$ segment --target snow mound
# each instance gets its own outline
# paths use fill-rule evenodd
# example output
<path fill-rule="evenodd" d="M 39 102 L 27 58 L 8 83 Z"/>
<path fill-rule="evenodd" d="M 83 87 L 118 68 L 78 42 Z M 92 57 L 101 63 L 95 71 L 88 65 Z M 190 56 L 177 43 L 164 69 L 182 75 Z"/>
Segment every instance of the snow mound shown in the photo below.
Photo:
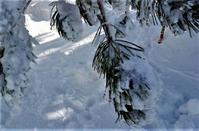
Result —
<path fill-rule="evenodd" d="M 177 113 L 179 117 L 180 118 L 176 121 L 175 126 L 175 127 L 180 128 L 199 128 L 199 120 L 198 122 L 199 116 L 199 99 L 190 99 L 188 102 L 180 106 L 178 110 L 177 109 Z"/>

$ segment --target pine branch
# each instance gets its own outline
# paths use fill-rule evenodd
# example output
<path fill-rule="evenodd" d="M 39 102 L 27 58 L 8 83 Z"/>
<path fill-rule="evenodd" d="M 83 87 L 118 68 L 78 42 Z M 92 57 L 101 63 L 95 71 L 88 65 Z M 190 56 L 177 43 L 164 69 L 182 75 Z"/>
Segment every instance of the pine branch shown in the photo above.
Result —
<path fill-rule="evenodd" d="M 76 4 L 78 7 L 80 11 L 81 16 L 83 17 L 85 22 L 89 25 L 91 26 L 95 25 L 98 21 L 97 20 L 96 14 L 97 12 L 94 6 L 95 5 L 94 1 L 90 0 L 76 0 Z"/>
<path fill-rule="evenodd" d="M 137 11 L 137 18 L 141 24 L 143 24 L 150 25 L 151 23 L 155 25 L 159 24 L 160 22 L 161 26 L 169 27 L 172 32 L 177 35 L 187 31 L 189 32 L 190 36 L 192 36 L 192 32 L 198 33 L 199 31 L 199 2 L 196 0 L 175 0 L 171 1 L 163 0 L 135 0 L 133 5 L 136 5 Z"/>
<path fill-rule="evenodd" d="M 51 13 L 51 20 L 50 22 L 51 30 L 53 26 L 54 27 L 56 28 L 59 35 L 65 39 L 73 41 L 75 41 L 81 36 L 82 28 L 82 23 L 80 14 L 78 6 L 73 4 L 68 3 L 64 1 L 60 0 L 60 1 L 53 2 L 49 5 L 52 6 Z M 52 11 L 55 10 L 54 12 Z"/>
<path fill-rule="evenodd" d="M 112 101 L 114 105 L 116 111 L 118 115 L 118 117 L 117 121 L 120 120 L 125 120 L 127 124 L 131 125 L 134 124 L 139 124 L 140 121 L 146 117 L 144 111 L 138 109 L 134 109 L 133 100 L 132 96 L 137 95 L 141 101 L 147 99 L 148 90 L 150 89 L 144 85 L 148 85 L 148 83 L 142 80 L 141 81 L 142 77 L 134 71 L 127 71 L 127 72 L 122 68 L 122 64 L 123 64 L 125 60 L 129 60 L 131 56 L 137 57 L 137 55 L 132 51 L 136 51 L 143 52 L 144 50 L 143 48 L 133 43 L 120 39 L 114 39 L 114 38 L 111 33 L 111 29 L 109 28 L 113 27 L 115 30 L 119 30 L 115 25 L 109 24 L 107 19 L 106 16 L 105 10 L 103 6 L 103 0 L 97 0 L 98 6 L 99 4 L 100 15 L 98 15 L 98 18 L 101 24 L 101 25 L 97 31 L 94 42 L 97 36 L 98 38 L 103 28 L 105 35 L 105 39 L 103 39 L 99 45 L 96 51 L 93 61 L 93 68 L 101 75 L 99 76 L 103 75 L 106 79 L 106 88 L 109 99 L 109 101 Z M 135 78 L 131 78 L 131 84 L 128 85 L 128 89 L 123 88 L 120 84 L 124 81 L 128 81 L 129 80 L 125 78 L 127 77 L 129 72 L 130 72 L 136 76 Z M 139 87 L 135 86 L 139 84 Z M 137 58 L 140 59 L 140 57 Z M 140 80 L 135 80 L 138 79 Z"/>
<path fill-rule="evenodd" d="M 103 0 L 97 0 L 97 1 L 99 8 L 99 9 L 101 13 L 101 15 L 98 15 L 98 18 L 100 22 L 101 23 L 103 28 L 108 41 L 108 42 L 112 42 L 112 40 L 113 40 L 110 32 L 109 25 L 103 23 L 108 23 L 107 19 L 106 18 L 105 11 L 103 5 Z"/>

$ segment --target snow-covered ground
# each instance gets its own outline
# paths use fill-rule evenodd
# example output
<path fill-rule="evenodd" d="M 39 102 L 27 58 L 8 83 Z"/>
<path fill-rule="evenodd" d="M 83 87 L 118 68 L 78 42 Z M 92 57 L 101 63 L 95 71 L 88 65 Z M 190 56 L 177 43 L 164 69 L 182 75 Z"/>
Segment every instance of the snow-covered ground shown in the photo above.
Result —
<path fill-rule="evenodd" d="M 2 112 L 2 127 L 8 129 L 12 128 L 19 129 L 24 128 L 28 129 L 39 128 L 55 129 L 76 128 L 133 128 L 135 127 L 130 127 L 123 122 L 115 123 L 116 117 L 113 106 L 103 99 L 105 81 L 99 78 L 98 74 L 94 71 L 91 66 L 96 47 L 94 47 L 90 44 L 95 34 L 96 27 L 91 28 L 87 27 L 81 40 L 73 43 L 59 38 L 58 34 L 54 31 L 50 30 L 49 21 L 42 21 L 38 18 L 33 16 L 30 18 L 27 14 L 27 27 L 33 37 L 37 39 L 40 44 L 34 46 L 34 52 L 38 57 L 36 61 L 37 64 L 31 64 L 32 70 L 28 73 L 30 80 L 30 87 L 25 90 L 25 96 L 23 97 L 21 107 L 12 111 L 10 115 L 7 111 Z M 167 29 L 164 42 L 160 45 L 156 43 L 160 29 L 159 27 L 136 27 L 134 32 L 132 32 L 132 40 L 136 43 L 141 43 L 145 46 L 148 59 L 162 81 L 161 94 L 159 97 L 157 105 L 155 109 L 157 114 L 153 123 L 142 128 L 153 128 L 158 129 L 179 128 L 199 130 L 199 35 L 196 35 L 192 38 L 187 34 L 175 37 Z M 38 15 L 35 11 L 32 15 Z"/>

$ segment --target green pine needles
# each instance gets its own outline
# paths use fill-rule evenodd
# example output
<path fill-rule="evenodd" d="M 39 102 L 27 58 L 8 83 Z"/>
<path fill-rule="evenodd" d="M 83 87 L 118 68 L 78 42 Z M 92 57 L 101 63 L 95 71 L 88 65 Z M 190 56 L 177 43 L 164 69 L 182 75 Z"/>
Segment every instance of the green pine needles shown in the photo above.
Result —
<path fill-rule="evenodd" d="M 121 66 L 125 60 L 129 60 L 132 55 L 141 59 L 142 58 L 132 52 L 137 51 L 142 52 L 145 50 L 141 47 L 137 45 L 127 41 L 123 40 L 115 39 L 117 40 L 108 40 L 106 37 L 99 45 L 96 51 L 93 61 L 93 67 L 99 74 L 104 76 L 106 80 L 106 91 L 108 92 L 109 100 L 113 102 L 114 103 L 115 111 L 117 112 L 118 116 L 117 122 L 119 120 L 123 120 L 123 119 L 130 125 L 131 123 L 138 124 L 140 120 L 141 119 L 145 119 L 145 113 L 140 110 L 134 110 L 133 108 L 132 97 L 131 97 L 133 93 L 138 95 L 142 100 L 145 99 L 147 92 L 148 91 L 143 88 L 148 87 L 142 81 L 138 81 L 140 82 L 139 89 L 135 89 L 134 87 L 136 83 L 133 84 L 132 79 L 129 85 L 129 89 L 124 89 L 120 86 L 120 82 L 123 81 L 123 76 L 125 71 Z M 124 105 L 127 110 L 127 111 L 122 110 Z"/>
<path fill-rule="evenodd" d="M 137 14 L 137 18 L 140 22 L 142 24 L 150 25 L 151 23 L 155 25 L 159 23 L 163 26 L 165 26 L 169 27 L 172 32 L 176 35 L 181 34 L 186 31 L 188 31 L 190 35 L 191 36 L 192 36 L 192 32 L 198 33 L 199 31 L 199 2 L 196 0 L 169 0 L 171 1 L 163 0 L 135 0 L 134 3 L 136 6 Z"/>
<path fill-rule="evenodd" d="M 106 91 L 108 95 L 110 101 L 113 102 L 116 111 L 118 115 L 118 119 L 115 121 L 121 120 L 125 120 L 127 124 L 131 125 L 132 124 L 139 124 L 140 121 L 146 118 L 144 111 L 138 109 L 134 109 L 133 100 L 132 96 L 137 95 L 141 101 L 142 100 L 146 99 L 148 95 L 149 87 L 147 86 L 148 82 L 144 83 L 143 79 L 135 72 L 130 72 L 135 75 L 135 77 L 129 76 L 131 80 L 124 79 L 129 75 L 122 67 L 123 61 L 129 60 L 131 56 L 138 57 L 136 58 L 141 59 L 141 57 L 137 55 L 133 52 L 144 52 L 143 48 L 135 44 L 125 40 L 121 39 L 113 38 L 113 37 L 110 31 L 111 26 L 114 29 L 124 35 L 124 33 L 117 28 L 117 27 L 113 25 L 108 23 L 103 6 L 102 1 L 98 1 L 99 8 L 102 14 L 97 16 L 100 21 L 101 25 L 97 31 L 96 35 L 93 42 L 95 43 L 98 37 L 100 37 L 102 27 L 105 33 L 105 37 L 100 41 L 93 60 L 93 67 L 99 74 L 104 76 L 106 80 Z M 123 88 L 121 83 L 126 80 L 129 84 L 128 87 Z"/>
<path fill-rule="evenodd" d="M 60 19 L 60 15 L 56 7 L 56 4 L 52 3 L 51 4 L 52 7 L 51 12 L 51 19 L 50 23 L 51 29 L 55 26 L 57 30 L 57 31 L 61 37 L 68 39 L 67 38 L 67 34 L 64 29 L 63 26 L 63 20 L 64 22 L 65 18 Z M 56 12 L 53 12 L 54 8 L 56 8 L 55 11 Z"/>

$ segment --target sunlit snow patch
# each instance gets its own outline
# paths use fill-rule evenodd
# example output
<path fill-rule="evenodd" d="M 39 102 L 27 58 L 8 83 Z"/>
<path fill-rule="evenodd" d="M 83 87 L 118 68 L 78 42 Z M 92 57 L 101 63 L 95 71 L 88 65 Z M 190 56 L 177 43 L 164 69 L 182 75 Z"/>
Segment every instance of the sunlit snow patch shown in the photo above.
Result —
<path fill-rule="evenodd" d="M 62 119 L 63 121 L 69 118 L 71 115 L 72 113 L 73 115 L 74 111 L 72 108 L 68 107 L 69 108 L 64 108 L 56 111 L 54 112 L 50 112 L 46 114 L 47 119 L 49 120 L 53 120 Z"/>
<path fill-rule="evenodd" d="M 69 55 L 73 50 L 80 46 L 91 43 L 92 42 L 95 35 L 95 32 L 89 35 L 85 38 L 75 43 L 70 47 L 66 49 L 63 49 L 62 52 L 64 52 L 65 55 Z"/>
<path fill-rule="evenodd" d="M 31 36 L 35 37 L 39 37 L 41 36 L 40 40 L 39 38 L 39 42 L 40 44 L 44 44 L 46 43 L 54 40 L 58 38 L 59 38 L 59 37 L 58 33 L 52 30 L 50 30 L 50 22 L 48 21 L 39 21 L 41 22 L 32 21 L 29 15 L 25 15 L 26 19 L 26 23 L 27 29 L 28 29 L 30 34 L 31 34 Z M 45 34 L 48 33 L 47 35 L 42 35 Z"/>

